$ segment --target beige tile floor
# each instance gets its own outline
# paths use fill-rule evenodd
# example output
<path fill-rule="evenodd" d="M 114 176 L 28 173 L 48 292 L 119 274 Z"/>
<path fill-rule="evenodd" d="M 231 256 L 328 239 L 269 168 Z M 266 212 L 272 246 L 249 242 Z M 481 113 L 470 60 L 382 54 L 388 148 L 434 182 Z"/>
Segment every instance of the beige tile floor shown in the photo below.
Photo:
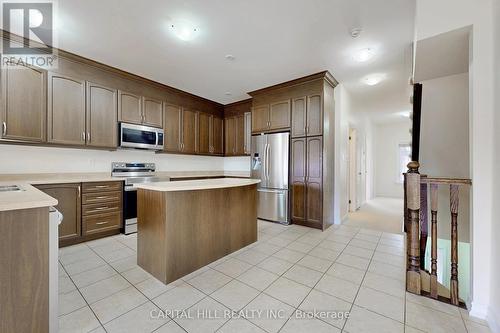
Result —
<path fill-rule="evenodd" d="M 467 312 L 445 304 L 406 293 L 404 283 L 404 244 L 402 235 L 394 234 L 348 226 L 335 226 L 324 232 L 298 226 L 283 226 L 259 220 L 259 241 L 168 285 L 164 285 L 136 265 L 136 235 L 126 236 L 120 235 L 60 249 L 60 313 L 59 320 L 60 332 L 292 332 L 490 332 L 485 323 L 468 317 Z M 339 314 L 350 312 L 347 320 Z"/>

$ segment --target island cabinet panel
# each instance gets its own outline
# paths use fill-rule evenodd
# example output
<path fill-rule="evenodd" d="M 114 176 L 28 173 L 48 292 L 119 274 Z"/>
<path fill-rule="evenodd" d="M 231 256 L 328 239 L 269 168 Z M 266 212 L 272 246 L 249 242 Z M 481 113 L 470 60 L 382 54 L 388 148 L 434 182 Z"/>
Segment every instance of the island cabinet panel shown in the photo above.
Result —
<path fill-rule="evenodd" d="M 43 208 L 29 209 L 0 212 L 0 262 L 1 266 L 0 275 L 0 332 L 49 332 L 49 211 L 47 206 Z"/>
<path fill-rule="evenodd" d="M 308 136 L 318 136 L 323 134 L 323 114 L 322 97 L 319 93 L 314 95 L 307 96 L 307 126 L 306 128 Z"/>
<path fill-rule="evenodd" d="M 46 140 L 46 117 L 47 113 L 46 102 L 46 83 L 47 75 L 46 71 L 33 67 L 24 67 L 20 65 L 15 66 L 7 64 L 2 67 L 1 78 L 1 90 L 2 98 L 0 117 L 1 122 L 0 137 L 3 139 L 42 142 Z"/>
<path fill-rule="evenodd" d="M 212 133 L 211 139 L 212 153 L 216 155 L 223 155 L 224 153 L 224 138 L 223 119 L 219 117 L 211 116 L 211 122 L 212 126 L 211 135 Z"/>
<path fill-rule="evenodd" d="M 294 223 L 301 222 L 303 223 L 307 220 L 306 215 L 306 138 L 301 138 L 299 139 L 293 139 L 291 142 L 291 162 L 290 166 L 291 190 L 291 218 Z"/>
<path fill-rule="evenodd" d="M 143 113 L 143 124 L 145 125 L 162 128 L 163 124 L 163 102 L 159 100 L 147 97 L 143 97 L 142 101 Z"/>
<path fill-rule="evenodd" d="M 307 107 L 307 97 L 301 97 L 293 99 L 292 104 L 292 114 L 291 137 L 293 138 L 306 136 Z"/>
<path fill-rule="evenodd" d="M 87 131 L 86 141 L 88 146 L 116 148 L 118 139 L 117 126 L 117 90 L 111 88 L 88 82 L 87 83 L 87 110 L 86 115 L 87 119 L 86 123 Z"/>
<path fill-rule="evenodd" d="M 86 125 L 85 94 L 86 86 L 85 81 L 75 78 L 54 73 L 48 73 L 48 141 L 52 143 L 74 145 L 85 145 L 86 141 Z"/>
<path fill-rule="evenodd" d="M 59 210 L 63 215 L 63 220 L 59 227 L 59 243 L 60 247 L 79 242 L 82 236 L 81 221 L 81 183 L 75 183 L 71 184 L 61 184 L 39 185 L 35 187 L 52 197 L 58 200 L 58 205 L 54 207 Z"/>
<path fill-rule="evenodd" d="M 164 117 L 164 151 L 169 152 L 181 152 L 181 129 L 182 111 L 182 107 L 176 105 L 170 104 L 165 104 Z"/>
<path fill-rule="evenodd" d="M 138 265 L 166 284 L 176 280 L 188 274 L 252 243 L 257 240 L 257 225 L 256 184 L 244 186 L 202 190 L 165 192 L 150 190 L 138 189 L 138 246 L 137 257 Z"/>
<path fill-rule="evenodd" d="M 181 146 L 181 151 L 184 153 L 193 154 L 197 153 L 198 147 L 198 141 L 197 143 L 198 135 L 198 114 L 196 111 L 184 108 L 183 107 L 182 114 L 182 132 L 181 139 L 182 137 Z"/>
<path fill-rule="evenodd" d="M 267 131 L 269 128 L 269 106 L 267 103 L 266 105 L 262 105 L 256 106 L 253 107 L 251 112 L 252 116 L 251 115 L 252 132 L 256 132 L 257 133 Z"/>
<path fill-rule="evenodd" d="M 211 120 L 211 116 L 205 113 L 198 113 L 199 125 L 198 138 L 199 136 L 199 146 L 198 153 L 203 154 L 208 154 L 212 152 L 211 139 L 211 126 L 210 124 Z"/>
<path fill-rule="evenodd" d="M 307 186 L 306 193 L 307 198 L 306 203 L 307 210 L 306 214 L 308 223 L 312 224 L 322 229 L 322 204 L 323 200 L 322 191 L 322 186 L 323 178 L 322 180 L 323 154 L 323 142 L 322 137 L 311 137 L 307 139 L 307 148 L 306 146 L 307 153 L 306 166 L 307 170 L 306 183 Z"/>
<path fill-rule="evenodd" d="M 138 124 L 142 124 L 143 120 L 142 103 L 141 96 L 127 92 L 123 91 L 118 91 L 118 121 L 123 122 Z"/>

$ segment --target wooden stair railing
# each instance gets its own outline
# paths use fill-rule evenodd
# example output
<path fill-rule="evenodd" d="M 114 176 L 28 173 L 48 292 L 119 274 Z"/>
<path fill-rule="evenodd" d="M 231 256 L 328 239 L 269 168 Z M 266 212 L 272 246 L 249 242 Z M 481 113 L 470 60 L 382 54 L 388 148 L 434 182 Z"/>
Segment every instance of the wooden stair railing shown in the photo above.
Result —
<path fill-rule="evenodd" d="M 407 234 L 407 263 L 406 286 L 407 291 L 415 294 L 427 296 L 459 306 L 465 305 L 459 298 L 458 263 L 458 222 L 459 186 L 468 186 L 472 185 L 471 179 L 442 178 L 430 177 L 419 174 L 419 162 L 413 161 L 408 164 L 408 171 L 405 175 L 405 210 L 404 215 Z M 450 191 L 451 235 L 451 268 L 449 298 L 444 291 L 445 287 L 439 284 L 437 280 L 437 234 L 438 190 L 439 185 L 449 185 Z M 428 207 L 427 196 L 430 187 L 431 234 L 431 272 L 425 271 L 425 257 L 428 232 Z"/>

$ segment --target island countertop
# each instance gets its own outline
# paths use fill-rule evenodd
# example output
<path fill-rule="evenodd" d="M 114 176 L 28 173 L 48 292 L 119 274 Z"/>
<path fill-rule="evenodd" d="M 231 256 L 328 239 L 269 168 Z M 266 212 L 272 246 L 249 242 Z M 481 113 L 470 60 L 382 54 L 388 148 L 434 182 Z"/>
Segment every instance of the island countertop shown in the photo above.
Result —
<path fill-rule="evenodd" d="M 13 186 L 17 186 L 21 189 L 20 191 L 6 192 L 0 192 L 0 212 L 6 211 L 26 209 L 53 206 L 57 205 L 58 201 L 50 196 L 44 193 L 27 183 L 15 182 L 10 182 L 8 183 L 0 183 L 0 185 Z"/>
<path fill-rule="evenodd" d="M 252 185 L 260 183 L 260 180 L 256 179 L 221 178 L 219 179 L 191 180 L 187 181 L 167 182 L 162 182 L 139 184 L 134 185 L 136 188 L 149 190 L 163 192 L 188 191 L 201 190 L 236 187 Z"/>

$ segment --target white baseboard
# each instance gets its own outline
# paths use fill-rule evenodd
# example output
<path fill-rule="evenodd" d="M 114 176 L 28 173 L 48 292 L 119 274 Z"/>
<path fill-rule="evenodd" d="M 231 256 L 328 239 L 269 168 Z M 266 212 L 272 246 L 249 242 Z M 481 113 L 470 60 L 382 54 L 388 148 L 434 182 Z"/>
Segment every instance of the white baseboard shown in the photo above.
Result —
<path fill-rule="evenodd" d="M 486 320 L 488 316 L 488 308 L 486 305 L 477 303 L 473 301 L 471 304 L 471 308 L 469 312 L 469 315 L 473 317 L 475 317 L 479 319 Z"/>

